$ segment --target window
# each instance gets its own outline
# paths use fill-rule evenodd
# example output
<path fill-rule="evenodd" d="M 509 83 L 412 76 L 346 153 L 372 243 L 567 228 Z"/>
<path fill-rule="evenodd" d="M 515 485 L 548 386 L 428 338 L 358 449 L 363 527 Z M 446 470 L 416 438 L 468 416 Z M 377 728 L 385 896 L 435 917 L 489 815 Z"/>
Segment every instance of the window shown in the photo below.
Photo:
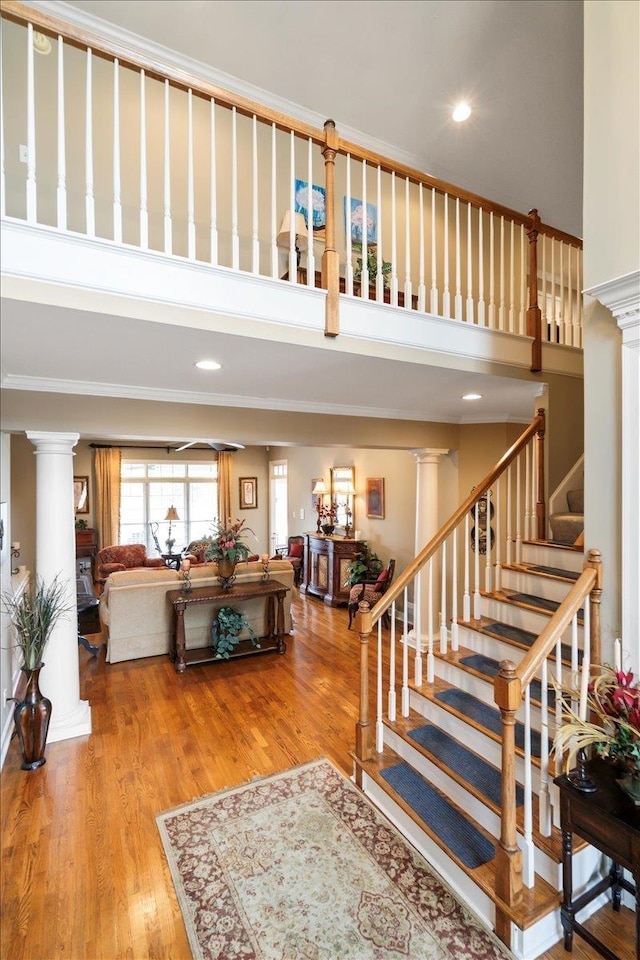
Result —
<path fill-rule="evenodd" d="M 209 534 L 212 522 L 217 518 L 218 484 L 218 462 L 152 462 L 123 460 L 121 468 L 121 497 L 119 542 L 123 544 L 144 543 L 150 553 L 158 553 L 152 532 L 155 532 L 162 550 L 166 549 L 165 542 L 169 535 L 169 521 L 165 521 L 168 507 L 175 506 L 179 519 L 171 524 L 171 538 L 175 540 L 175 552 L 180 550 L 194 540 Z"/>

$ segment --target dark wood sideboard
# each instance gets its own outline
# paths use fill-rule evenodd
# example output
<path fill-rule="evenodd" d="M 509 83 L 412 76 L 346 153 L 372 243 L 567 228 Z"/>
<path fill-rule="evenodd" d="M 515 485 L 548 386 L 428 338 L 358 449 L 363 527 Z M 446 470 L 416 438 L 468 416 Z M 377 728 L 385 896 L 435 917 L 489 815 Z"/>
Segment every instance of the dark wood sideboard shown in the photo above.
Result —
<path fill-rule="evenodd" d="M 92 575 L 95 576 L 95 560 L 98 552 L 96 532 L 94 528 L 75 529 L 75 550 L 77 558 L 84 557 L 89 557 L 91 560 L 91 565 Z"/>
<path fill-rule="evenodd" d="M 335 607 L 348 604 L 350 587 L 345 584 L 348 575 L 347 566 L 362 547 L 362 541 L 337 536 L 314 533 L 305 533 L 304 579 L 299 592 L 323 599 L 325 604 Z"/>

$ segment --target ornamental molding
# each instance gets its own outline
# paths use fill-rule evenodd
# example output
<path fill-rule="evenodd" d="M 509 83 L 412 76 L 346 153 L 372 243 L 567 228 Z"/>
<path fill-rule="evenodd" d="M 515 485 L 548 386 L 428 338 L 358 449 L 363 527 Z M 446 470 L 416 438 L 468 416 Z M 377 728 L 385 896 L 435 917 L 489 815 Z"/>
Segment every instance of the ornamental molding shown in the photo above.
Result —
<path fill-rule="evenodd" d="M 619 328 L 625 332 L 635 327 L 640 327 L 640 269 L 633 272 L 593 286 L 584 290 L 585 294 L 597 300 L 611 312 L 617 321 Z"/>

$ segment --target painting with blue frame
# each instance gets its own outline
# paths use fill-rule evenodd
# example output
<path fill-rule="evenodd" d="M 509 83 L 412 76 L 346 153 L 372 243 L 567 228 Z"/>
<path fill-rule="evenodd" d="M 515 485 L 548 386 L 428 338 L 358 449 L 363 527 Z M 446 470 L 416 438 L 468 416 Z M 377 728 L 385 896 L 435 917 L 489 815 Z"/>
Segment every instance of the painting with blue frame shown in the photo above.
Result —
<path fill-rule="evenodd" d="M 312 218 L 312 230 L 318 230 L 323 229 L 326 224 L 326 192 L 323 187 L 313 184 L 311 188 L 311 205 L 309 205 L 309 185 L 307 181 L 300 180 L 296 179 L 294 196 L 295 204 L 295 213 L 303 213 L 307 227 L 309 229 L 309 215 L 308 217 L 309 206 L 311 206 Z"/>
<path fill-rule="evenodd" d="M 366 203 L 366 218 L 362 199 L 351 198 L 350 203 L 350 215 L 348 219 L 347 214 L 347 198 L 345 195 L 344 200 L 345 224 L 345 231 L 349 222 L 351 226 L 351 239 L 353 244 L 362 245 L 363 240 L 365 221 L 366 223 L 366 240 L 367 244 L 375 244 L 377 241 L 377 209 L 375 204 L 371 203 Z"/>

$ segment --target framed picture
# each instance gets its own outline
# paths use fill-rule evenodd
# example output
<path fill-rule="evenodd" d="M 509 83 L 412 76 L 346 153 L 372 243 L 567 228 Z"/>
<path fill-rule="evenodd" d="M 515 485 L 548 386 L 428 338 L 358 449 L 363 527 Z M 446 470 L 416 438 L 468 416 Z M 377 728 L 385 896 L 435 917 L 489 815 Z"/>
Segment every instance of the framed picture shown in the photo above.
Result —
<path fill-rule="evenodd" d="M 239 503 L 240 509 L 250 509 L 257 508 L 258 504 L 257 499 L 257 477 L 241 477 L 239 480 Z"/>
<path fill-rule="evenodd" d="M 73 476 L 74 509 L 75 513 L 82 514 L 89 514 L 89 478 L 86 476 Z"/>
<path fill-rule="evenodd" d="M 384 478 L 366 478 L 365 494 L 366 504 L 366 517 L 376 519 L 384 519 L 385 515 L 384 490 Z"/>
<path fill-rule="evenodd" d="M 366 216 L 362 200 L 351 198 L 349 215 L 347 215 L 347 196 L 344 197 L 345 233 L 350 223 L 352 244 L 362 245 L 366 227 L 366 238 L 367 244 L 375 244 L 377 240 L 377 209 L 374 203 L 366 203 Z"/>
<path fill-rule="evenodd" d="M 311 188 L 311 202 L 309 202 L 309 185 L 306 181 L 295 179 L 294 212 L 303 214 L 308 229 L 309 227 L 309 210 L 311 210 L 312 229 L 316 231 L 324 229 L 326 224 L 326 192 L 323 187 L 313 184 Z"/>

